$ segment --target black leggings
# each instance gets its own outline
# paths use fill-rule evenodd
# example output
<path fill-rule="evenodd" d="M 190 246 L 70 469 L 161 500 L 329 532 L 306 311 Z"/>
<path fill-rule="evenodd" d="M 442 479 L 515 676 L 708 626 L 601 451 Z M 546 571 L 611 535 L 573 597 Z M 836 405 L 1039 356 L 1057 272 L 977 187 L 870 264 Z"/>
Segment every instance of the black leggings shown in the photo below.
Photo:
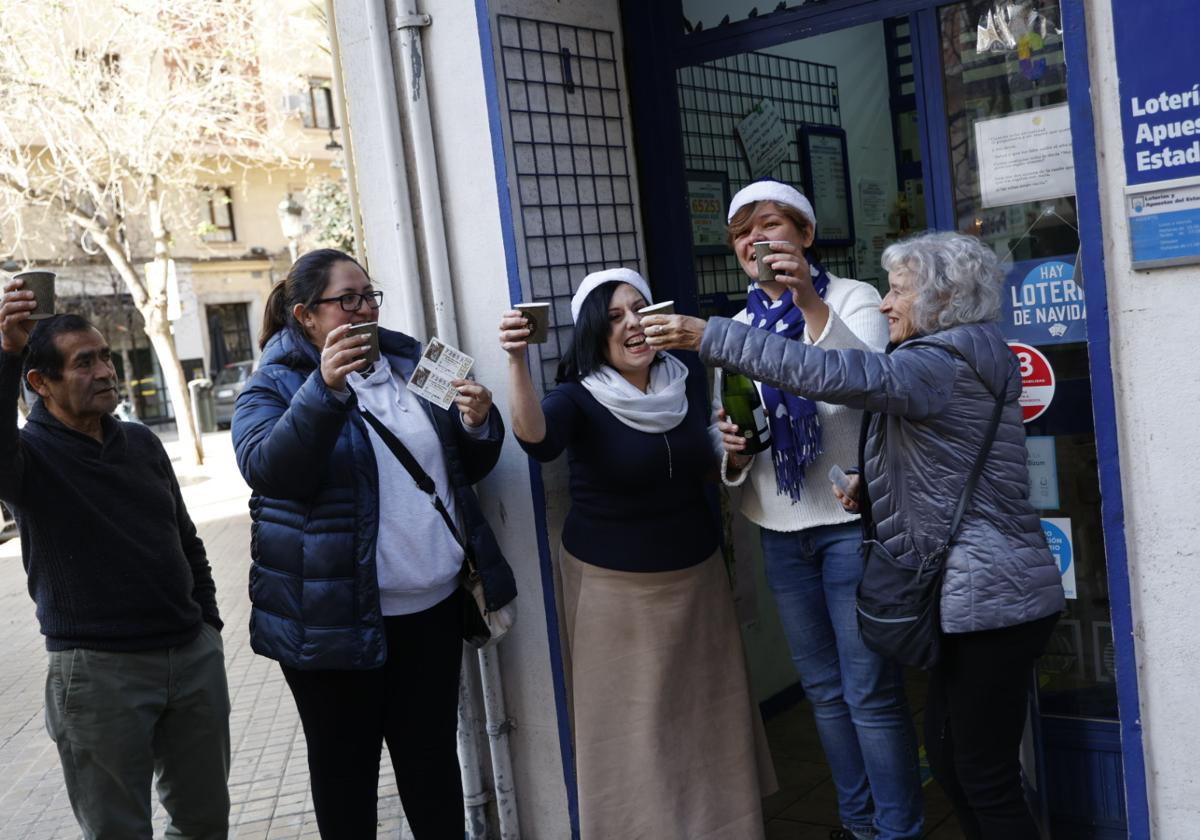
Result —
<path fill-rule="evenodd" d="M 462 642 L 461 590 L 420 614 L 384 618 L 389 655 L 383 668 L 364 671 L 305 671 L 281 667 L 296 702 L 306 737 L 312 794 L 321 836 L 332 840 L 375 840 L 377 825 L 377 791 L 382 742 L 387 742 L 405 815 L 416 840 L 461 840 L 464 832 L 464 805 L 457 751 L 457 711 Z"/>
<path fill-rule="evenodd" d="M 1030 622 L 995 630 L 943 635 L 941 661 L 931 670 L 925 719 L 925 743 L 932 773 L 949 797 L 967 840 L 1039 840 L 1040 836 L 1026 802 L 1021 779 L 1019 752 L 1027 711 L 1028 693 L 1033 664 L 1044 648 L 1058 618 L 1057 614 Z"/>

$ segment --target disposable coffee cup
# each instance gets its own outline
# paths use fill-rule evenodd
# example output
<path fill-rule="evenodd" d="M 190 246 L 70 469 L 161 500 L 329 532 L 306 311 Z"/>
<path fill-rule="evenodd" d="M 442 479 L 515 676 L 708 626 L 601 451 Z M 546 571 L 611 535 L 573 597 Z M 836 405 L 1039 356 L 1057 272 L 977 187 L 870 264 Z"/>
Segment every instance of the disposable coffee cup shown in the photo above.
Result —
<path fill-rule="evenodd" d="M 772 250 L 771 245 L 773 241 L 760 241 L 753 243 L 756 256 L 756 261 L 758 265 L 758 282 L 763 283 L 775 282 L 775 272 L 773 268 L 764 261 L 764 257 L 778 252 Z"/>
<path fill-rule="evenodd" d="M 380 359 L 380 354 L 378 336 L 378 322 L 364 322 L 364 323 L 352 325 L 347 332 L 348 334 L 357 336 L 366 335 L 370 337 L 370 342 L 365 356 L 363 357 L 368 365 L 375 363 Z"/>
<path fill-rule="evenodd" d="M 548 333 L 550 310 L 551 303 L 537 302 L 519 303 L 514 307 L 527 319 L 530 335 L 524 340 L 530 344 L 536 344 L 545 343 L 548 338 Z"/>
<path fill-rule="evenodd" d="M 34 292 L 37 307 L 27 317 L 32 320 L 40 320 L 52 317 L 55 313 L 55 284 L 56 274 L 50 271 L 40 270 L 32 270 L 18 273 L 12 276 L 23 281 L 23 289 Z"/>
<path fill-rule="evenodd" d="M 638 310 L 639 316 L 644 317 L 652 315 L 675 315 L 674 300 L 669 300 L 650 305 Z"/>

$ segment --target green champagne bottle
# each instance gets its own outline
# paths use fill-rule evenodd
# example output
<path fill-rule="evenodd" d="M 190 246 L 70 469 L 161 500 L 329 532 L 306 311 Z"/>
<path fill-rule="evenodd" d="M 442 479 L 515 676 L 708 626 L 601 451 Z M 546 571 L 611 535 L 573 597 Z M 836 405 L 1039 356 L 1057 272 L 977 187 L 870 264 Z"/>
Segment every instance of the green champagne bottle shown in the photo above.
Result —
<path fill-rule="evenodd" d="M 771 444 L 771 434 L 769 424 L 758 390 L 753 381 L 744 375 L 723 371 L 722 378 L 721 398 L 727 420 L 737 425 L 739 434 L 745 438 L 746 442 L 745 454 L 756 454 L 769 448 Z"/>

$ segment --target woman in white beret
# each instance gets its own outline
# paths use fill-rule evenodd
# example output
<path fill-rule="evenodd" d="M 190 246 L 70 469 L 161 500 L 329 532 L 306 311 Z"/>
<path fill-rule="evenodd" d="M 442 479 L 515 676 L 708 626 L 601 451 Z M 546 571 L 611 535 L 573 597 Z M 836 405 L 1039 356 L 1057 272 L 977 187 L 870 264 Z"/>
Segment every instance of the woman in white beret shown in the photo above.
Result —
<path fill-rule="evenodd" d="M 706 406 L 687 400 L 688 369 L 679 359 L 646 346 L 638 310 L 652 302 L 649 287 L 640 275 L 626 268 L 588 274 L 572 299 L 573 343 L 559 367 L 556 386 L 539 403 L 525 358 L 529 325 L 519 310 L 505 313 L 500 322 L 500 345 L 509 354 L 511 421 L 519 444 L 538 461 L 551 461 L 566 450 L 570 476 L 570 507 L 562 532 L 558 597 L 574 740 L 582 840 L 621 838 L 763 838 L 761 798 L 776 787 L 759 715 L 749 688 L 741 641 L 720 549 L 719 526 L 705 499 L 704 482 L 716 474 L 717 461 L 706 431 Z"/>
<path fill-rule="evenodd" d="M 766 573 L 806 696 L 812 704 L 818 731 L 837 792 L 842 830 L 834 836 L 896 840 L 921 836 L 922 810 L 915 732 L 903 690 L 901 668 L 866 648 L 858 634 L 854 594 L 863 571 L 862 536 L 857 514 L 847 513 L 828 489 L 830 467 L 856 465 L 861 411 L 811 400 L 758 384 L 770 426 L 772 448 L 752 457 L 744 453 L 745 441 L 720 410 L 719 383 L 713 412 L 722 454 L 722 480 L 740 489 L 740 512 L 759 527 Z M 883 351 L 888 339 L 888 327 L 874 286 L 828 273 L 811 254 L 817 225 L 812 205 L 802 193 L 779 181 L 754 181 L 735 195 L 728 210 L 728 240 L 750 282 L 746 307 L 734 320 L 819 348 Z M 769 241 L 771 253 L 762 260 L 774 270 L 774 281 L 764 279 L 753 243 Z"/>

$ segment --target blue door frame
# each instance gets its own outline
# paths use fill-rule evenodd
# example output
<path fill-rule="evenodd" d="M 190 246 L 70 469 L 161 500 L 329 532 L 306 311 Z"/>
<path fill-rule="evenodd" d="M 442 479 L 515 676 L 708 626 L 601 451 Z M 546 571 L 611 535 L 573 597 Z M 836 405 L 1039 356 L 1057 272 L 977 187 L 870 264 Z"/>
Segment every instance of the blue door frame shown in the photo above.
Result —
<path fill-rule="evenodd" d="M 1151 837 L 1132 607 L 1121 481 L 1101 213 L 1091 83 L 1084 0 L 1061 0 L 1062 20 L 1075 167 L 1077 212 L 1081 243 L 1080 266 L 1086 280 L 1087 334 L 1095 432 L 1102 500 L 1101 505 L 1115 655 L 1116 681 L 1129 837 L 1135 840 L 1147 840 Z"/>
<path fill-rule="evenodd" d="M 685 35 L 681 26 L 682 3 L 621 0 L 628 78 L 637 152 L 649 273 L 660 296 L 675 299 L 681 312 L 698 313 L 697 289 L 689 272 L 679 270 L 681 260 L 691 261 L 678 244 L 690 242 L 681 133 L 675 78 L 677 68 L 900 15 L 910 14 L 920 130 L 926 182 L 927 217 L 937 229 L 956 229 L 946 131 L 939 117 L 944 114 L 936 8 L 946 3 L 933 0 L 829 0 Z M 1083 0 L 1060 0 L 1075 162 L 1076 195 L 1081 244 L 1080 266 L 1087 283 L 1087 335 L 1115 655 L 1116 677 L 1128 836 L 1137 840 L 1150 840 L 1149 815 L 1123 509 L 1091 90 Z"/>

